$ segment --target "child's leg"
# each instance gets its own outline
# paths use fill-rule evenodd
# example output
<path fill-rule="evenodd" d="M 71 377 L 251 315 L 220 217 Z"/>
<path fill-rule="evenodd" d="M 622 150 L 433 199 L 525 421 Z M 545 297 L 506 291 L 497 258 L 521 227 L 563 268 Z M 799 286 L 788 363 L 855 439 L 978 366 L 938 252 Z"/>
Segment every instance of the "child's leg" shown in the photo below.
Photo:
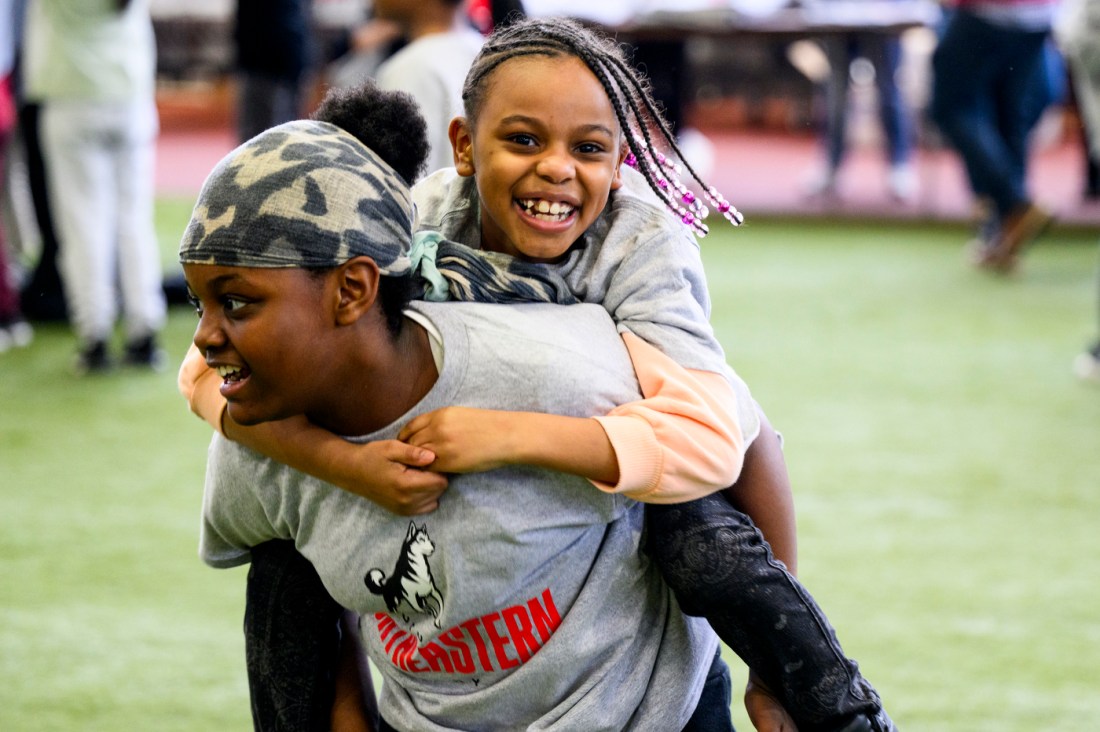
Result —
<path fill-rule="evenodd" d="M 245 618 L 246 661 L 255 730 L 314 730 L 326 732 L 330 729 L 340 645 L 340 618 L 343 610 L 327 593 L 312 565 L 298 553 L 292 540 L 273 540 L 253 548 L 247 583 Z"/>
<path fill-rule="evenodd" d="M 654 559 L 686 614 L 705 617 L 721 638 L 772 690 L 803 732 L 839 730 L 859 717 L 872 717 L 881 710 L 881 701 L 872 686 L 862 677 L 855 662 L 846 658 L 830 624 L 808 592 L 773 556 L 768 545 L 749 517 L 733 508 L 723 494 L 715 494 L 685 504 L 647 506 L 647 553 Z"/>

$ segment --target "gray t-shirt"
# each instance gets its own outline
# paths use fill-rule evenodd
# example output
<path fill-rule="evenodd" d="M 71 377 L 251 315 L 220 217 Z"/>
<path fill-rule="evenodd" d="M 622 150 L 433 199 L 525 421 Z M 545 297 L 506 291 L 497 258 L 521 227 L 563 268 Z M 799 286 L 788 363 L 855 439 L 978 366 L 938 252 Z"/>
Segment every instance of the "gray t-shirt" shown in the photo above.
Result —
<path fill-rule="evenodd" d="M 552 265 L 580 301 L 602 305 L 615 321 L 620 332 L 632 332 L 685 368 L 722 374 L 729 381 L 737 397 L 737 415 L 747 447 L 759 433 L 760 419 L 748 386 L 727 364 L 725 354 L 710 325 L 710 302 L 698 244 L 693 234 L 667 211 L 637 172 L 625 166 L 622 170 L 624 185 L 613 193 L 606 208 L 559 264 Z M 417 212 L 416 230 L 437 231 L 445 237 L 476 249 L 481 247 L 480 208 L 474 177 L 460 177 L 452 167 L 423 178 L 412 190 Z"/>
<path fill-rule="evenodd" d="M 368 652 L 385 679 L 380 701 L 383 717 L 400 730 L 677 730 L 683 727 L 697 702 L 718 641 L 704 621 L 685 617 L 641 548 L 643 505 L 597 490 L 584 479 L 524 466 L 453 477 L 437 511 L 410 521 L 215 435 L 209 454 L 200 555 L 210 565 L 229 568 L 249 561 L 248 547 L 272 538 L 291 538 L 317 569 L 328 591 L 340 604 L 358 612 Z M 507 305 L 415 303 L 412 308 L 427 317 L 443 337 L 444 359 L 437 383 L 424 399 L 393 425 L 357 440 L 390 439 L 413 415 L 448 405 L 541 411 L 577 416 L 600 414 L 639 395 L 629 358 L 606 312 L 596 306 Z"/>

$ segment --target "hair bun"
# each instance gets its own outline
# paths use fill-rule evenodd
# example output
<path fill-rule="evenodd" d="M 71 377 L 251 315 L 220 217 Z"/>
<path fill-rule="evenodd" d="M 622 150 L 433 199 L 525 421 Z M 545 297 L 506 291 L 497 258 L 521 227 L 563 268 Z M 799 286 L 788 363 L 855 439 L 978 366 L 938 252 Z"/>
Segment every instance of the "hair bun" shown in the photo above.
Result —
<path fill-rule="evenodd" d="M 378 155 L 411 185 L 425 169 L 430 148 L 425 121 L 414 98 L 408 93 L 380 89 L 373 80 L 368 79 L 352 87 L 330 89 L 312 116 L 314 120 L 327 122 L 342 128 Z"/>

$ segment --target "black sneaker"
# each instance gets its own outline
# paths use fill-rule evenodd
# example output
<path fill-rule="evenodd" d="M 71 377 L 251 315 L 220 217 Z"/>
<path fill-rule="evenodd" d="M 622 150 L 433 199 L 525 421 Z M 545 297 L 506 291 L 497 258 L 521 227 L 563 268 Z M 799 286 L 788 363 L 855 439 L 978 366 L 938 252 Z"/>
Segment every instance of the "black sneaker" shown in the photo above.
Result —
<path fill-rule="evenodd" d="M 89 343 L 78 353 L 74 369 L 78 375 L 87 375 L 106 372 L 112 368 L 113 364 L 108 354 L 106 342 L 101 340 L 97 340 Z"/>
<path fill-rule="evenodd" d="M 158 372 L 164 370 L 167 360 L 166 352 L 158 346 L 154 336 L 146 336 L 130 341 L 126 346 L 123 359 L 125 365 L 151 369 Z"/>

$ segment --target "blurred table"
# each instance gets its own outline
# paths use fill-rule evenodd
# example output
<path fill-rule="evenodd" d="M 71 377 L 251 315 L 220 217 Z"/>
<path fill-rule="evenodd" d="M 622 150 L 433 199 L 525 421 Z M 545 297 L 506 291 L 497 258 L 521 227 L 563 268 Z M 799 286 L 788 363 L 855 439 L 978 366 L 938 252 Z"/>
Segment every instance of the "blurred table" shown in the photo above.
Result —
<path fill-rule="evenodd" d="M 799 38 L 857 31 L 898 34 L 910 28 L 936 25 L 941 19 L 940 5 L 934 0 L 817 0 L 795 3 L 772 0 L 689 0 L 682 2 L 636 2 L 630 11 L 620 2 L 612 13 L 610 6 L 585 12 L 577 2 L 569 0 L 527 0 L 537 15 L 563 14 L 577 17 L 613 32 L 639 39 L 684 39 L 694 37 L 726 37 L 750 34 L 789 38 Z"/>

